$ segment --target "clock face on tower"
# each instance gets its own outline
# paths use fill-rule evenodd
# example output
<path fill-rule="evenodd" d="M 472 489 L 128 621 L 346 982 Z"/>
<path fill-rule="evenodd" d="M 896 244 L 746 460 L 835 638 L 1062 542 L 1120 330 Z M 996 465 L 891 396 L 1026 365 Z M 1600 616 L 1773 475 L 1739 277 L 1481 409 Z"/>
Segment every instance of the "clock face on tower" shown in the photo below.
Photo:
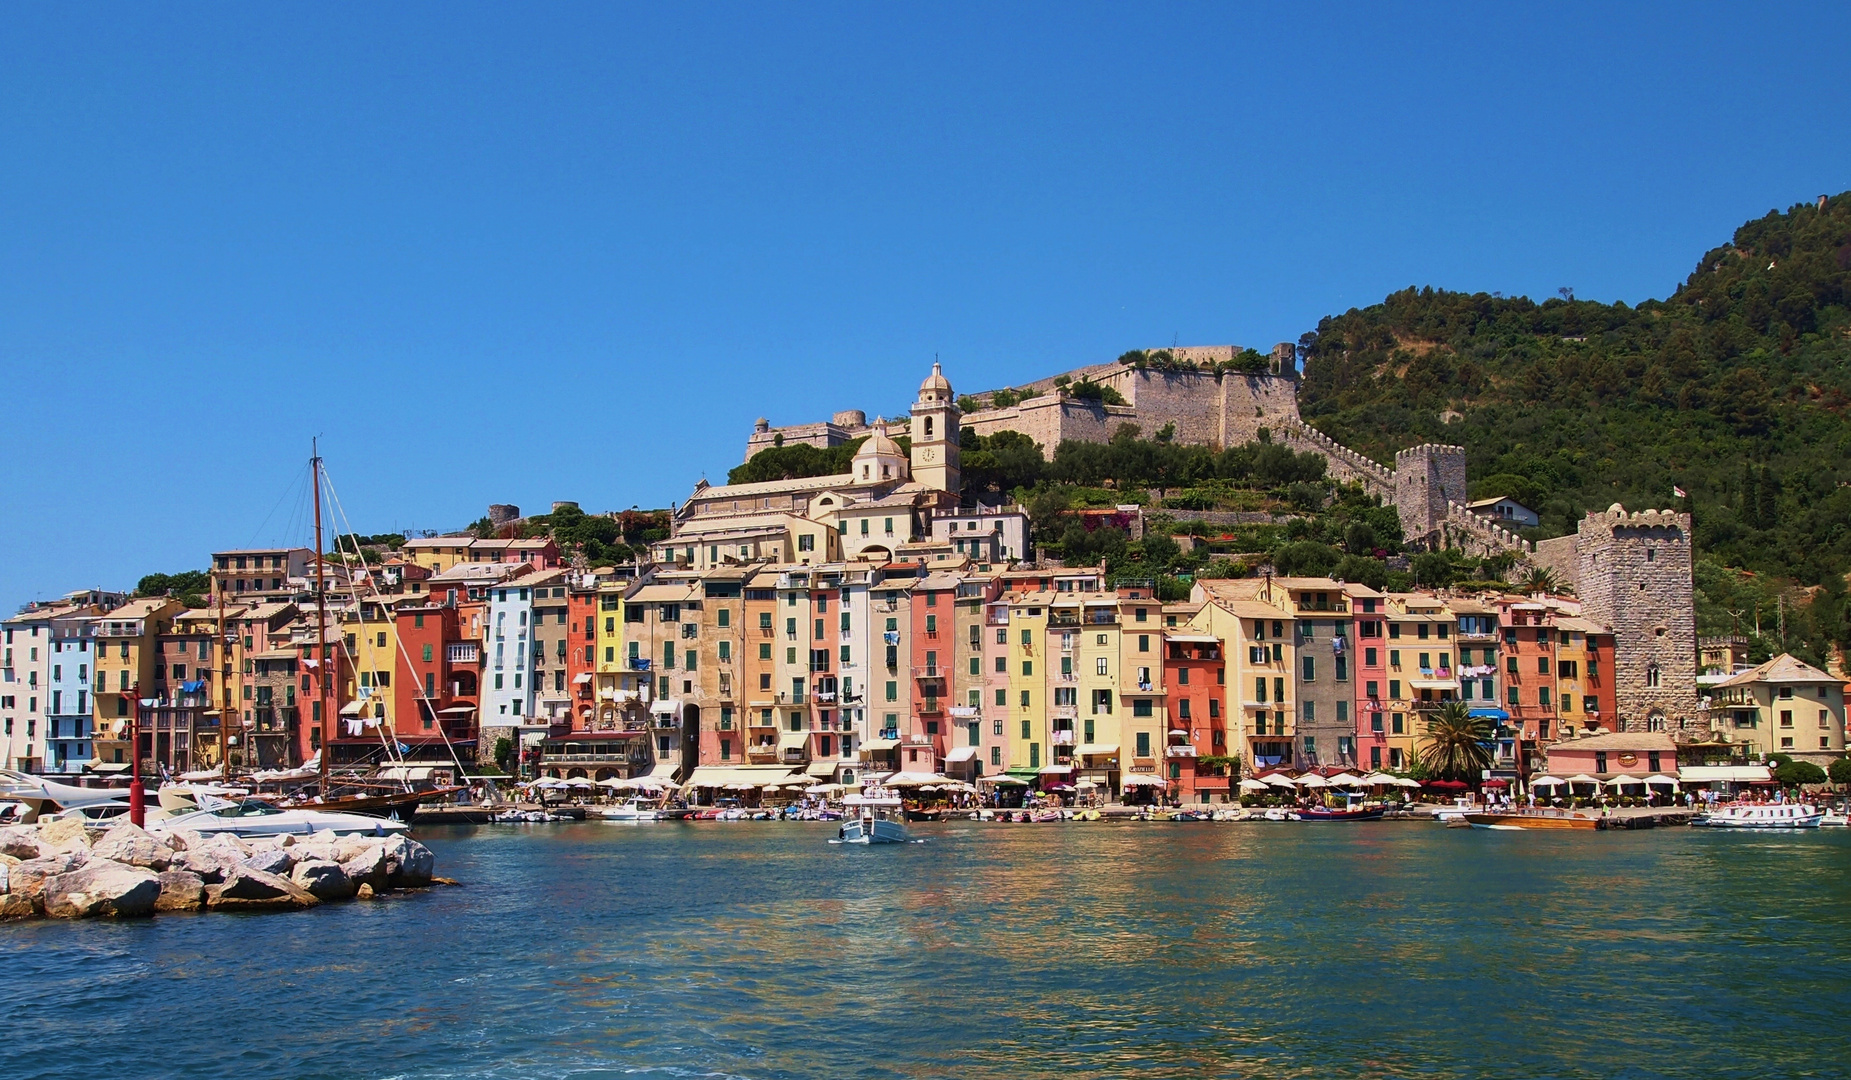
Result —
<path fill-rule="evenodd" d="M 922 461 L 929 463 L 936 460 L 936 448 L 922 448 Z"/>

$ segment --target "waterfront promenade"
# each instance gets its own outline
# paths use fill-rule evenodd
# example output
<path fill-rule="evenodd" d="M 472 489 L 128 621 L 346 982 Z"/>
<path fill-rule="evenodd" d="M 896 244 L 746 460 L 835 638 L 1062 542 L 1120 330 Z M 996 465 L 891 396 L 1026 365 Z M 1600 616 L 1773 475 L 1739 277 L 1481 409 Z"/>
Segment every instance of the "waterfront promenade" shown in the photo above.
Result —
<path fill-rule="evenodd" d="M 516 828 L 438 828 L 419 834 L 465 888 L 259 919 L 174 918 L 143 923 L 27 924 L 3 936 L 8 1022 L 50 1048 L 13 1056 L 12 1075 L 29 1080 L 76 1075 L 395 1077 L 969 1077 L 985 1080 L 1141 1076 L 1704 1077 L 1735 1074 L 1828 1075 L 1851 1050 L 1841 1024 L 1851 993 L 1830 962 L 1851 947 L 1850 832 L 1750 835 L 1683 829 L 1603 833 L 1499 833 L 1390 822 L 1352 826 L 1049 826 L 919 825 L 924 844 L 878 849 L 830 847 L 830 824 L 620 826 L 587 822 Z"/>

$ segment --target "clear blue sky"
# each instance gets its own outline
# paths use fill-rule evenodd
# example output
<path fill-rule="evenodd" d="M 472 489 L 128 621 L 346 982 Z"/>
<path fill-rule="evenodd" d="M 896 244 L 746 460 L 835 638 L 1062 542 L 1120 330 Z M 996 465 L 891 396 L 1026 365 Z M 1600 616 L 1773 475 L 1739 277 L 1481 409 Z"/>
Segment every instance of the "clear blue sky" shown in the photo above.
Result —
<path fill-rule="evenodd" d="M 290 496 L 314 433 L 359 530 L 460 527 L 493 503 L 578 499 L 588 510 L 665 505 L 736 464 L 753 418 L 796 423 L 850 407 L 899 412 L 937 354 L 960 389 L 1008 384 L 1170 341 L 1268 346 L 1407 284 L 1635 301 L 1665 294 L 1743 219 L 1851 186 L 1845 55 L 1851 7 L 1670 4 L 1615 13 L 1606 5 L 1457 5 L 1410 13 L 1379 5 L 750 5 L 41 4 L 0 9 L 0 606 L 87 586 L 131 587 L 142 573 L 202 567 L 214 547 L 303 540 Z"/>

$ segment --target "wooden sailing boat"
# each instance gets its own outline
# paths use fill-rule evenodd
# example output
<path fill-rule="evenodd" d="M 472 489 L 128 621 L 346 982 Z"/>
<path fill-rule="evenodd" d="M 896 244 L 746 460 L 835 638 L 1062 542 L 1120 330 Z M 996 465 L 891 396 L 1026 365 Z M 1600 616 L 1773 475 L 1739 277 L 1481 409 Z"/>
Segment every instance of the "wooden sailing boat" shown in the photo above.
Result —
<path fill-rule="evenodd" d="M 316 645 L 307 661 L 317 672 L 317 692 L 314 701 L 320 712 L 315 768 L 315 796 L 309 800 L 294 800 L 291 805 L 393 818 L 410 825 L 419 804 L 449 796 L 464 789 L 456 786 L 413 791 L 406 782 L 397 791 L 378 791 L 385 786 L 360 779 L 345 779 L 332 776 L 332 736 L 339 721 L 332 706 L 332 684 L 340 669 L 328 639 L 327 581 L 322 504 L 323 465 L 316 440 L 312 441 L 311 486 L 313 499 L 316 619 Z M 234 776 L 231 759 L 232 731 L 243 731 L 232 699 L 232 637 L 227 621 L 223 588 L 217 590 L 218 635 L 221 649 L 220 678 L 220 777 L 226 784 L 253 779 Z M 390 753 L 396 745 L 382 734 L 382 745 Z M 337 788 L 351 789 L 351 793 L 337 793 Z M 245 753 L 247 767 L 251 764 L 248 748 Z"/>

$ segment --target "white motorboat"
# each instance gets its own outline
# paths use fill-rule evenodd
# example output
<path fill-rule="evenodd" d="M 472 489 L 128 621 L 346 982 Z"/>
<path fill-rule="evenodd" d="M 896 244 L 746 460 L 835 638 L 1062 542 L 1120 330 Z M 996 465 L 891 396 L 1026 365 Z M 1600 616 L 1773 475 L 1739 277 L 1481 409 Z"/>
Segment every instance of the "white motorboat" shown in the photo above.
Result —
<path fill-rule="evenodd" d="M 832 844 L 847 844 L 908 843 L 910 838 L 900 817 L 903 803 L 896 792 L 870 785 L 860 793 L 848 795 L 843 801 L 846 815 Z"/>
<path fill-rule="evenodd" d="M 150 832 L 189 830 L 204 834 L 227 833 L 241 837 L 313 833 L 326 830 L 343 835 L 388 835 L 407 831 L 408 826 L 396 820 L 349 813 L 311 809 L 287 809 L 256 799 L 225 800 L 202 794 L 197 797 L 203 808 L 192 812 L 177 814 L 150 823 Z"/>
<path fill-rule="evenodd" d="M 28 822 L 40 818 L 49 819 L 60 811 L 125 801 L 129 795 L 125 788 L 89 788 L 61 783 L 46 778 L 12 770 L 0 770 L 0 798 L 25 804 L 28 809 L 24 814 L 16 814 L 15 820 Z"/>
<path fill-rule="evenodd" d="M 618 805 L 594 808 L 592 812 L 605 820 L 621 822 L 652 821 L 660 820 L 660 811 L 655 805 L 633 798 Z"/>
<path fill-rule="evenodd" d="M 1702 824 L 1712 828 L 1776 829 L 1816 828 L 1821 826 L 1824 815 L 1816 806 L 1800 803 L 1772 803 L 1768 804 L 1733 804 L 1716 807 Z"/>
<path fill-rule="evenodd" d="M 1820 823 L 1822 827 L 1851 827 L 1851 815 L 1843 811 L 1826 811 L 1822 816 Z"/>

